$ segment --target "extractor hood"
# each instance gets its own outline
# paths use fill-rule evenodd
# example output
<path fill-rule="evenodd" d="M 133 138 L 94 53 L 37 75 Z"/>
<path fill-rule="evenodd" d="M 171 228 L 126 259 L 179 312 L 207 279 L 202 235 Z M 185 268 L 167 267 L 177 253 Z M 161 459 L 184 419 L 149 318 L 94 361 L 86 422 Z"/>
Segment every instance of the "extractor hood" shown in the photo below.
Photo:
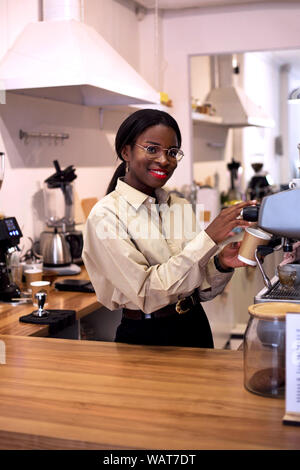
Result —
<path fill-rule="evenodd" d="M 6 54 L 0 64 L 0 84 L 5 90 L 24 95 L 90 106 L 119 105 L 154 103 L 160 103 L 160 95 L 112 48 L 108 42 L 104 39 L 92 28 L 80 21 L 80 0 L 44 0 L 43 4 L 44 12 L 44 21 L 40 21 L 29 23 Z"/>
<path fill-rule="evenodd" d="M 222 118 L 222 125 L 235 128 L 240 127 L 254 126 L 259 127 L 274 127 L 276 122 L 259 106 L 250 99 L 242 88 L 233 84 L 234 80 L 232 65 L 232 56 L 224 56 L 220 58 L 220 56 L 215 56 L 211 58 L 211 75 L 213 87 L 206 97 L 205 102 L 210 104 L 215 110 L 216 115 Z"/>
<path fill-rule="evenodd" d="M 266 127 L 274 127 L 274 120 L 270 117 L 248 97 L 242 88 L 235 86 L 225 87 L 215 88 L 210 91 L 205 100 L 205 102 L 210 103 L 216 111 L 216 114 L 222 118 L 222 124 L 232 127 L 245 127 L 249 126 Z"/>

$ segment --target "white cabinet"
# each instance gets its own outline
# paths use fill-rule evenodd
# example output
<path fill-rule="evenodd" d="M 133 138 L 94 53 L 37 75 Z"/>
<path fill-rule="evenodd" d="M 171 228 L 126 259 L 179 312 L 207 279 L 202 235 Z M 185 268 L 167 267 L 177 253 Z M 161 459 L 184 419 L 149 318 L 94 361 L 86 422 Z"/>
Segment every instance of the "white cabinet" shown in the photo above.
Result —
<path fill-rule="evenodd" d="M 210 301 L 202 303 L 210 324 L 214 341 L 214 347 L 217 349 L 223 349 L 230 338 L 231 332 L 235 321 L 233 308 L 234 302 L 233 297 L 234 293 L 232 287 L 232 279 L 223 292 L 214 299 Z"/>

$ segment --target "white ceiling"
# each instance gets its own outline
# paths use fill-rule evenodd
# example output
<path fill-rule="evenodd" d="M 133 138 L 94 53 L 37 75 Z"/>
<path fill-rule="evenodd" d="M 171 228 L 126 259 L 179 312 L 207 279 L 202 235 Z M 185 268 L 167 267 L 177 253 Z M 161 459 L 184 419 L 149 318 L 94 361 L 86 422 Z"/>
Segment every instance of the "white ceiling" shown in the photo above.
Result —
<path fill-rule="evenodd" d="M 257 4 L 286 3 L 286 0 L 135 0 L 136 3 L 141 5 L 146 8 L 149 9 L 155 8 L 157 1 L 158 8 L 163 9 L 174 9 L 193 8 L 210 7 L 227 6 L 238 5 Z M 293 3 L 299 3 L 299 0 L 287 0 L 288 2 Z"/>

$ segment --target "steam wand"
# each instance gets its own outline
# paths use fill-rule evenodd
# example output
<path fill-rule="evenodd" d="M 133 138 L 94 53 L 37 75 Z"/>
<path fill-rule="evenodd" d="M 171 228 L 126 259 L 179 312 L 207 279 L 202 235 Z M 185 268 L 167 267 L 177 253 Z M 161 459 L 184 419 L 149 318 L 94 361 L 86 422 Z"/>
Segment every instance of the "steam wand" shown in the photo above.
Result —
<path fill-rule="evenodd" d="M 283 247 L 283 242 L 279 245 L 277 245 L 278 239 L 274 239 L 271 245 L 260 245 L 256 248 L 255 253 L 255 258 L 258 266 L 262 275 L 264 283 L 268 290 L 271 290 L 272 286 L 271 282 L 269 278 L 265 272 L 262 265 L 265 256 L 279 250 Z"/>
<path fill-rule="evenodd" d="M 259 249 L 261 247 L 258 247 L 255 251 L 255 258 L 258 266 L 262 275 L 265 286 L 269 289 L 267 290 L 271 290 L 272 286 L 271 282 L 269 278 L 265 272 L 262 265 L 265 254 L 268 254 L 272 253 L 273 252 L 273 248 L 270 248 L 270 251 L 267 253 L 266 252 L 263 256 Z"/>

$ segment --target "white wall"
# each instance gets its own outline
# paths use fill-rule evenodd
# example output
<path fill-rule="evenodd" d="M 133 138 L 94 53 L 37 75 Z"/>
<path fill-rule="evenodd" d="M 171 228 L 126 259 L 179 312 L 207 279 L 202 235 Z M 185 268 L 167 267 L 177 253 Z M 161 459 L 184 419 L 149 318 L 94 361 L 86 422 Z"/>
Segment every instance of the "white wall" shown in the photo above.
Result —
<path fill-rule="evenodd" d="M 114 136 L 121 122 L 130 112 L 113 112 L 105 111 L 102 125 L 98 109 L 14 95 L 7 93 L 7 103 L 0 106 L 0 150 L 6 153 L 6 169 L 4 181 L 0 195 L 0 212 L 8 216 L 15 215 L 26 237 L 38 238 L 44 227 L 43 220 L 43 205 L 41 189 L 43 181 L 54 172 L 53 160 L 57 159 L 63 168 L 69 165 L 75 165 L 77 177 L 75 185 L 79 198 L 95 196 L 101 198 L 105 193 L 108 183 L 117 164 L 114 148 Z M 85 22 L 92 26 L 133 66 L 137 69 L 139 64 L 138 24 L 132 2 L 128 0 L 117 1 L 107 0 L 85 0 Z M 26 0 L 26 9 L 24 9 L 24 0 L 0 0 L 0 58 L 2 57 L 26 24 L 39 19 L 39 0 Z M 27 131 L 40 131 L 67 132 L 71 137 L 67 140 L 55 143 L 49 140 L 33 139 L 26 142 L 19 139 L 19 129 Z M 25 236 L 21 244 L 28 245 Z"/>
<path fill-rule="evenodd" d="M 0 22 L 1 26 L 0 31 L 0 59 L 6 51 L 13 43 L 16 38 L 22 31 L 24 27 L 28 22 L 37 20 L 39 17 L 39 2 L 36 0 L 26 0 L 26 8 L 24 8 L 24 0 L 0 0 Z"/>
<path fill-rule="evenodd" d="M 204 100 L 211 88 L 210 73 L 210 60 L 209 56 L 192 56 L 190 59 L 191 86 L 191 98 L 195 100 L 199 101 L 200 104 L 203 104 Z"/>
<path fill-rule="evenodd" d="M 163 14 L 160 10 L 156 18 L 155 10 L 149 10 L 148 12 L 138 17 L 138 27 L 140 40 L 139 45 L 139 70 L 143 77 L 158 91 L 167 92 L 164 88 L 163 78 L 165 69 L 167 65 L 164 55 L 163 32 Z"/>
<path fill-rule="evenodd" d="M 280 66 L 272 59 L 268 53 L 246 53 L 244 63 L 244 87 L 246 94 L 270 116 L 275 120 L 275 128 L 245 128 L 243 134 L 243 139 L 244 169 L 245 183 L 248 183 L 254 174 L 251 164 L 256 159 L 254 154 L 261 154 L 260 161 L 264 163 L 263 170 L 270 174 L 275 184 L 282 184 L 280 172 L 280 157 L 275 152 L 275 139 L 280 133 L 280 121 L 279 117 L 280 101 Z"/>
<path fill-rule="evenodd" d="M 291 178 L 300 178 L 300 162 L 299 151 L 297 147 L 300 142 L 300 106 L 299 102 L 297 103 L 292 103 L 288 104 L 288 116 L 287 114 L 288 122 L 288 127 L 289 131 L 288 140 L 288 149 L 287 149 L 289 160 L 289 164 L 290 174 Z M 300 70 L 292 68 L 289 75 L 289 82 L 288 86 L 290 92 L 300 86 Z"/>
<path fill-rule="evenodd" d="M 104 39 L 109 42 L 112 47 L 133 67 L 138 71 L 140 68 L 140 63 L 139 51 L 140 43 L 139 38 L 138 21 L 135 12 L 135 4 L 130 0 L 84 0 L 84 22 L 93 27 L 96 31 L 100 32 Z"/>

